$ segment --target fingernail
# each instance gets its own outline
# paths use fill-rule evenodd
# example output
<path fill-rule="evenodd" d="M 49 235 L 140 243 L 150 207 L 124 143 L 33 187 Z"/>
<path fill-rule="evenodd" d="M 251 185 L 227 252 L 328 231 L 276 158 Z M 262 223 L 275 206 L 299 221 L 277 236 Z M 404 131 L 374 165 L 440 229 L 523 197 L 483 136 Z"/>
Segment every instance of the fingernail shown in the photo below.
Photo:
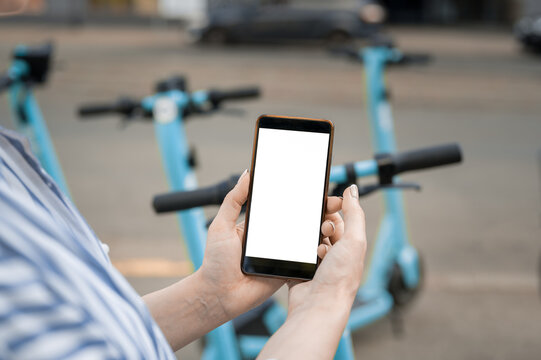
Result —
<path fill-rule="evenodd" d="M 358 199 L 359 197 L 359 193 L 358 188 L 356 184 L 352 184 L 350 187 L 350 193 L 353 198 Z"/>
<path fill-rule="evenodd" d="M 326 222 L 330 224 L 333 229 L 333 233 L 334 233 L 336 229 L 334 223 L 332 221 L 328 220 Z"/>
<path fill-rule="evenodd" d="M 239 183 L 247 173 L 248 171 L 248 169 L 245 169 L 241 176 L 239 178 L 237 183 Z"/>

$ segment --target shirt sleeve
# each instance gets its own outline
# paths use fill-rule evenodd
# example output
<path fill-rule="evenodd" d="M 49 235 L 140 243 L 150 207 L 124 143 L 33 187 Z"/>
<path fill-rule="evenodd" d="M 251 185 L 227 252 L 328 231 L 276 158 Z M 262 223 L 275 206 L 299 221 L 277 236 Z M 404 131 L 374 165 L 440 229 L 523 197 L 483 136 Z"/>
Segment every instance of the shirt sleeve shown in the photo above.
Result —
<path fill-rule="evenodd" d="M 45 280 L 37 269 L 24 258 L 15 256 L 3 246 L 0 251 L 0 300 L 0 358 L 11 359 L 110 359 L 119 357 L 112 344 L 108 343 L 99 325 L 85 309 L 67 301 L 48 284 L 51 279 Z"/>
<path fill-rule="evenodd" d="M 173 352 L 139 295 L 114 268 L 100 242 L 72 203 L 58 191 L 52 180 L 39 166 L 20 140 L 0 128 L 0 359 L 175 359 Z"/>

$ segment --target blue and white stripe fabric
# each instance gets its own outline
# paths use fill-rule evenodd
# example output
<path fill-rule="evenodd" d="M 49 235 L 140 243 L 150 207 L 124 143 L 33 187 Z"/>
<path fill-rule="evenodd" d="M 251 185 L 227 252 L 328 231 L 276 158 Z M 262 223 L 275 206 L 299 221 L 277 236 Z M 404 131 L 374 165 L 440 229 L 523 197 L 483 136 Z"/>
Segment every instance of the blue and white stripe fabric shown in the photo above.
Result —
<path fill-rule="evenodd" d="M 143 301 L 111 263 L 104 247 L 69 200 L 60 191 L 31 154 L 27 142 L 15 133 L 0 127 L 0 359 L 175 359 L 174 355 L 158 326 L 152 318 Z"/>

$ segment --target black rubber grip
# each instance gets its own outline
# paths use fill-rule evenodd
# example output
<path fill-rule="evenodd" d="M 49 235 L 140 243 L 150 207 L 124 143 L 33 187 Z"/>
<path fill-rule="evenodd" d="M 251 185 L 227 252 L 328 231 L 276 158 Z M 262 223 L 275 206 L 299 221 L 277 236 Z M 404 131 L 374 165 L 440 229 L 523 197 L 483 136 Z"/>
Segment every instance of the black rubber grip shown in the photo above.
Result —
<path fill-rule="evenodd" d="M 6 75 L 2 75 L 1 77 L 0 75 L 0 93 L 5 90 L 11 85 L 13 81 L 10 77 Z"/>
<path fill-rule="evenodd" d="M 450 144 L 440 145 L 422 149 L 404 152 L 398 154 L 392 155 L 391 160 L 394 166 L 394 173 L 397 174 L 405 172 L 424 169 L 458 163 L 462 162 L 462 154 L 460 146 L 455 143 Z"/>
<path fill-rule="evenodd" d="M 235 89 L 227 90 L 210 90 L 208 94 L 209 98 L 209 101 L 216 105 L 226 100 L 242 99 L 259 97 L 261 93 L 259 87 L 247 87 Z"/>
<path fill-rule="evenodd" d="M 432 56 L 430 54 L 424 53 L 407 53 L 402 56 L 398 62 L 398 64 L 408 65 L 412 65 L 416 64 L 423 65 L 428 63 L 432 60 Z"/>
<path fill-rule="evenodd" d="M 79 107 L 78 112 L 79 116 L 84 117 L 96 116 L 108 114 L 119 114 L 124 115 L 129 117 L 133 115 L 137 112 L 142 110 L 141 103 L 139 100 L 126 97 L 120 97 L 116 102 L 107 104 L 93 104 L 83 105 Z M 146 116 L 150 114 L 148 114 L 142 114 Z"/>
<path fill-rule="evenodd" d="M 239 175 L 235 175 L 215 185 L 191 191 L 182 191 L 156 195 L 153 199 L 152 205 L 156 213 L 174 212 L 199 207 L 213 205 L 220 205 L 226 196 L 237 183 Z"/>
<path fill-rule="evenodd" d="M 90 104 L 88 105 L 83 105 L 78 108 L 78 115 L 82 117 L 95 116 L 107 114 L 112 113 L 117 113 L 117 104 Z"/>

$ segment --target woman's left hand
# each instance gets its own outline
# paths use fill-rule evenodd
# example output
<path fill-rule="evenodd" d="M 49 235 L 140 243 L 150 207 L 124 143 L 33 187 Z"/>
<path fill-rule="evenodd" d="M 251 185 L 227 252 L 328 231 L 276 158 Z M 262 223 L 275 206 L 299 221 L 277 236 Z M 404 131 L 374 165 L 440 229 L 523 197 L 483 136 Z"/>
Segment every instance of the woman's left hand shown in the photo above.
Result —
<path fill-rule="evenodd" d="M 231 319 L 262 303 L 281 287 L 286 281 L 281 279 L 252 276 L 247 276 L 241 272 L 242 243 L 244 235 L 244 222 L 237 224 L 241 209 L 247 199 L 250 179 L 247 170 L 240 177 L 236 186 L 229 193 L 224 200 L 217 215 L 209 228 L 205 253 L 203 264 L 199 271 L 202 279 L 219 298 L 226 316 Z"/>

